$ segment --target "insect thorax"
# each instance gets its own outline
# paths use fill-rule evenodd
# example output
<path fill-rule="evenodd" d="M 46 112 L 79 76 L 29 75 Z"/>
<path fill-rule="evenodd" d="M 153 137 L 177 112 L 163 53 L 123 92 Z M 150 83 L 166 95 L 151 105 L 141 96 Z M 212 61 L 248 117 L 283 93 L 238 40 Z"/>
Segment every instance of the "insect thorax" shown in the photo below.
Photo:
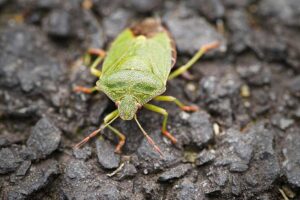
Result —
<path fill-rule="evenodd" d="M 142 105 L 146 103 L 156 96 L 162 94 L 165 90 L 165 84 L 157 77 L 155 75 L 148 72 L 137 70 L 132 70 L 124 69 L 119 71 L 108 76 L 102 77 L 97 83 L 97 87 L 107 95 L 111 99 L 115 102 L 119 101 L 126 95 L 131 95 L 136 98 L 138 103 Z"/>

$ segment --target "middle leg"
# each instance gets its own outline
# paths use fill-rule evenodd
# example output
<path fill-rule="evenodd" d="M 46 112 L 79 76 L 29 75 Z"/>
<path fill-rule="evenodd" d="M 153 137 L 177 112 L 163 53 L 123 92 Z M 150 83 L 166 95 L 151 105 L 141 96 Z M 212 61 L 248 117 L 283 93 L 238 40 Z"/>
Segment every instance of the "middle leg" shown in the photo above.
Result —
<path fill-rule="evenodd" d="M 185 105 L 180 101 L 176 98 L 172 96 L 158 96 L 153 99 L 153 100 L 158 101 L 174 102 L 177 106 L 179 106 L 181 110 L 193 112 L 199 110 L 199 107 L 197 106 L 192 105 L 190 106 Z"/>
<path fill-rule="evenodd" d="M 173 144 L 177 143 L 177 139 L 170 133 L 167 130 L 167 126 L 168 112 L 164 109 L 155 105 L 149 104 L 145 104 L 142 106 L 149 110 L 155 112 L 156 112 L 163 115 L 164 117 L 162 127 L 162 134 L 172 141 Z"/>

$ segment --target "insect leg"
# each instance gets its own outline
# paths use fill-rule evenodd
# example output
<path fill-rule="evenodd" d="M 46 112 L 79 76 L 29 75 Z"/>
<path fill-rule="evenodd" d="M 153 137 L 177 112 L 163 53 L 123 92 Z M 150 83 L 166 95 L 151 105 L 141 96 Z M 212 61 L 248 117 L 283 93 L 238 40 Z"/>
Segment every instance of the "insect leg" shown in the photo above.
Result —
<path fill-rule="evenodd" d="M 96 91 L 97 90 L 96 87 L 89 88 L 81 86 L 75 86 L 73 90 L 75 92 L 82 92 L 88 94 L 90 94 Z"/>
<path fill-rule="evenodd" d="M 91 74 L 92 74 L 97 77 L 100 77 L 101 73 L 101 71 L 95 68 L 97 68 L 97 67 L 101 62 L 104 59 L 105 55 L 105 51 L 101 50 L 103 49 L 98 49 L 92 48 L 88 50 L 88 51 L 85 55 L 83 59 L 84 60 L 84 64 L 89 65 L 90 65 L 91 59 L 91 55 L 96 55 L 97 57 L 97 59 L 91 64 L 90 69 Z"/>
<path fill-rule="evenodd" d="M 85 144 L 86 143 L 92 138 L 96 136 L 98 134 L 105 128 L 110 125 L 113 121 L 119 117 L 119 113 L 118 110 L 116 110 L 110 113 L 105 117 L 107 121 L 107 123 L 101 125 L 100 128 L 94 131 L 85 138 L 80 142 L 75 145 L 74 148 L 78 148 Z"/>
<path fill-rule="evenodd" d="M 194 112 L 195 111 L 199 110 L 198 106 L 189 106 L 185 105 L 180 101 L 176 98 L 172 96 L 158 96 L 153 99 L 153 100 L 158 101 L 162 101 L 173 102 L 180 107 L 181 110 Z"/>
<path fill-rule="evenodd" d="M 124 134 L 123 134 L 118 130 L 110 125 L 106 126 L 114 133 L 119 137 L 119 142 L 115 149 L 116 154 L 117 153 L 121 153 L 121 150 L 122 148 L 125 143 L 126 138 Z M 108 122 L 103 122 L 106 123 Z"/>
<path fill-rule="evenodd" d="M 203 56 L 203 54 L 212 49 L 216 48 L 221 44 L 218 42 L 214 42 L 205 45 L 201 47 L 195 55 L 184 65 L 180 67 L 169 75 L 168 80 L 174 79 L 176 77 L 180 75 L 184 72 L 188 70 L 192 65 L 196 63 L 197 60 Z"/>
<path fill-rule="evenodd" d="M 90 69 L 91 74 L 92 74 L 95 76 L 100 77 L 101 75 L 101 71 L 95 68 L 97 68 L 97 67 L 101 62 L 105 56 L 105 52 L 103 50 L 99 49 L 89 49 L 88 53 L 84 56 L 84 63 L 88 65 L 89 65 L 91 58 L 91 54 L 97 55 L 98 56 L 96 60 L 91 64 Z M 96 91 L 97 90 L 96 87 L 90 88 L 85 87 L 81 86 L 75 86 L 74 91 L 77 92 L 82 92 L 88 94 L 90 94 Z"/>
<path fill-rule="evenodd" d="M 166 130 L 168 116 L 168 112 L 164 109 L 160 107 L 150 104 L 144 104 L 143 106 L 147 109 L 151 111 L 156 112 L 163 115 L 164 116 L 162 128 L 162 132 L 164 136 L 165 136 L 173 142 L 171 143 L 177 143 L 177 139 L 170 133 Z"/>

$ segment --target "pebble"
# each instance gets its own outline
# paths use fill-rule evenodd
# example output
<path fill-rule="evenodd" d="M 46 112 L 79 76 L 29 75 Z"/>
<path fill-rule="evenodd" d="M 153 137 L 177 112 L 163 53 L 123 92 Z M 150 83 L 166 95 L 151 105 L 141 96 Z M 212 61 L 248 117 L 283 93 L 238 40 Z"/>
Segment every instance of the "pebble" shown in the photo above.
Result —
<path fill-rule="evenodd" d="M 283 150 L 282 151 L 285 159 L 282 164 L 284 173 L 287 178 L 287 182 L 293 186 L 297 188 L 300 188 L 300 169 L 299 165 L 300 161 L 300 139 L 299 132 L 293 132 L 288 134 L 284 140 Z"/>
<path fill-rule="evenodd" d="M 163 0 L 150 0 L 152 1 L 146 0 L 129 0 L 129 4 L 132 9 L 140 13 L 145 13 L 150 12 L 154 10 L 158 10 L 162 5 L 163 4 Z"/>
<path fill-rule="evenodd" d="M 43 30 L 49 34 L 49 35 L 57 37 L 69 37 L 71 33 L 71 17 L 69 13 L 67 11 L 63 10 L 56 9 L 52 11 L 51 11 L 47 17 L 43 19 L 43 27 L 42 25 Z"/>
<path fill-rule="evenodd" d="M 277 114 L 278 115 L 274 115 L 271 120 L 272 124 L 284 131 L 285 130 L 294 124 L 294 120 L 292 119 L 286 118 Z"/>
<path fill-rule="evenodd" d="M 215 152 L 213 150 L 209 150 L 203 149 L 205 150 L 201 151 L 201 153 L 197 156 L 195 164 L 198 166 L 200 166 L 208 163 L 213 161 L 214 160 L 216 156 L 215 157 Z"/>
<path fill-rule="evenodd" d="M 248 165 L 244 163 L 234 162 L 235 163 L 231 163 L 230 166 L 230 172 L 243 172 L 247 170 L 248 169 Z"/>
<path fill-rule="evenodd" d="M 59 170 L 57 161 L 51 160 L 47 160 L 39 165 L 31 168 L 30 173 L 22 179 L 16 184 L 12 187 L 10 189 L 8 192 L 7 199 L 10 200 L 19 200 L 28 199 L 34 192 L 38 192 L 41 189 L 47 186 L 54 177 L 58 174 L 59 174 Z"/>
<path fill-rule="evenodd" d="M 114 169 L 118 167 L 120 163 L 120 155 L 114 152 L 115 148 L 110 142 L 103 139 L 98 139 L 96 142 L 96 148 L 98 160 L 101 166 L 106 169 Z"/>
<path fill-rule="evenodd" d="M 23 162 L 20 166 L 16 172 L 16 175 L 19 176 L 25 176 L 27 172 L 30 168 L 31 164 L 31 161 L 23 161 Z"/>
<path fill-rule="evenodd" d="M 77 148 L 73 150 L 73 154 L 75 157 L 75 158 L 79 159 L 86 160 L 91 156 L 92 152 L 92 151 L 91 147 L 87 146 L 82 147 L 84 148 Z"/>
<path fill-rule="evenodd" d="M 135 166 L 134 165 L 129 163 L 125 163 L 125 164 L 121 171 L 119 177 L 118 175 L 119 180 L 129 179 L 135 177 L 136 173 L 137 175 L 137 170 Z"/>
<path fill-rule="evenodd" d="M 191 7 L 196 9 L 207 18 L 212 21 L 214 21 L 218 19 L 223 18 L 225 13 L 225 8 L 221 0 L 212 0 L 208 1 L 204 0 L 193 0 L 189 3 Z"/>
<path fill-rule="evenodd" d="M 190 171 L 192 167 L 191 166 L 190 164 L 182 164 L 170 169 L 169 170 L 164 172 L 159 176 L 158 181 L 163 182 L 172 181 L 172 180 L 180 178 Z"/>
<path fill-rule="evenodd" d="M 61 132 L 49 119 L 44 117 L 38 121 L 32 129 L 31 134 L 28 139 L 26 143 L 30 150 L 35 151 L 33 152 L 37 155 L 36 159 L 39 159 L 47 157 L 49 155 L 58 148 L 61 138 Z"/>
<path fill-rule="evenodd" d="M 70 178 L 70 179 L 74 179 L 79 180 L 85 179 L 91 175 L 90 171 L 88 167 L 83 161 L 79 160 L 71 160 L 67 165 L 65 172 L 66 176 Z"/>
<path fill-rule="evenodd" d="M 212 123 L 210 122 L 210 118 L 209 114 L 203 111 L 199 111 L 201 112 L 196 112 L 191 114 L 190 117 L 187 122 L 189 123 L 190 127 L 188 135 L 189 136 L 191 140 L 191 144 L 195 144 L 197 147 L 201 148 L 205 145 L 206 145 L 212 141 L 214 137 L 214 135 L 212 127 Z"/>
<path fill-rule="evenodd" d="M 298 76 L 292 79 L 288 82 L 288 87 L 291 93 L 292 94 L 297 97 L 300 97 L 300 76 Z"/>
<path fill-rule="evenodd" d="M 13 149 L 7 148 L 2 148 L 0 151 L 0 174 L 8 174 L 6 173 L 12 172 L 16 170 L 20 164 L 21 160 L 18 155 Z"/>
<path fill-rule="evenodd" d="M 164 18 L 166 24 L 173 36 L 176 42 L 177 47 L 180 53 L 186 53 L 184 54 L 194 55 L 199 49 L 203 45 L 217 41 L 221 41 L 221 42 L 225 43 L 225 38 L 216 31 L 216 29 L 211 26 L 205 19 L 201 17 L 195 16 L 188 18 L 183 16 L 177 15 L 178 11 L 176 10 L 172 13 L 167 13 Z M 216 53 L 210 52 L 210 54 L 216 55 Z M 190 31 L 184 31 L 188 29 Z M 225 44 L 220 45 L 224 46 Z"/>

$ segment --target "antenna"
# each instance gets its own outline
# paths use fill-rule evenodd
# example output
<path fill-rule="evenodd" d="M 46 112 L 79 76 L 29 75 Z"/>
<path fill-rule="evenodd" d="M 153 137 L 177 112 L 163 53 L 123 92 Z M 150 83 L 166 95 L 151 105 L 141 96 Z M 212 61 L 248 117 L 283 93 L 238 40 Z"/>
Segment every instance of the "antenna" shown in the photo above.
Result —
<path fill-rule="evenodd" d="M 75 145 L 74 148 L 79 148 L 86 143 L 92 138 L 96 136 L 98 133 L 104 129 L 109 125 L 120 116 L 118 115 L 115 117 L 109 122 L 105 124 L 102 124 L 99 129 L 98 129 L 94 131 L 85 138 L 80 142 Z"/>
<path fill-rule="evenodd" d="M 164 156 L 162 152 L 158 146 L 157 146 L 153 140 L 146 132 L 142 127 L 138 120 L 136 115 L 135 114 L 134 118 L 137 124 L 144 135 L 147 139 L 150 145 L 152 145 L 155 150 L 159 153 L 161 157 L 165 157 Z"/>

